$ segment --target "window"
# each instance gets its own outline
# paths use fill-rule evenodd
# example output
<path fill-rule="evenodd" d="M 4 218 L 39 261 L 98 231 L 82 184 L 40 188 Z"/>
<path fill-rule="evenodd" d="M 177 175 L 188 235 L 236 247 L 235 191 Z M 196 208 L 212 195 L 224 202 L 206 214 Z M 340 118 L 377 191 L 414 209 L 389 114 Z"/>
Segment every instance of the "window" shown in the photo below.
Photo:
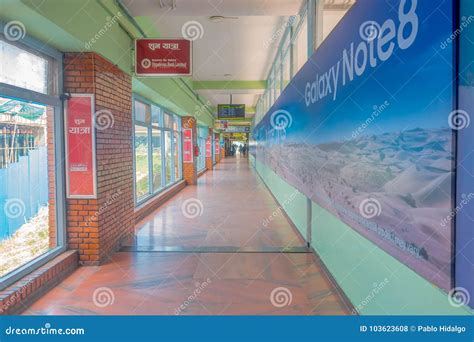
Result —
<path fill-rule="evenodd" d="M 153 169 L 153 192 L 157 192 L 163 187 L 162 180 L 162 153 L 161 130 L 153 128 L 152 131 L 152 157 L 153 163 L 152 161 Z"/>
<path fill-rule="evenodd" d="M 198 129 L 198 138 L 197 140 L 199 148 L 200 153 L 197 159 L 197 167 L 198 171 L 200 171 L 204 170 L 206 166 L 205 164 L 206 142 L 208 135 L 208 127 L 203 126 L 199 126 Z"/>
<path fill-rule="evenodd" d="M 181 130 L 180 117 L 163 111 L 161 107 L 155 105 L 145 100 L 134 98 L 134 116 L 135 128 L 134 132 L 135 170 L 135 193 L 136 203 L 140 204 L 156 194 L 182 179 L 181 158 Z"/>
<path fill-rule="evenodd" d="M 0 40 L 0 53 L 2 57 L 0 60 L 0 82 L 41 93 L 48 94 L 48 81 L 49 59 L 37 54 L 31 53 L 23 48 L 10 44 Z"/>
<path fill-rule="evenodd" d="M 149 162 L 148 155 L 149 157 L 148 144 L 148 130 L 145 126 L 135 125 L 135 183 L 136 195 L 137 199 L 145 197 L 150 194 L 149 187 Z"/>
<path fill-rule="evenodd" d="M 65 215 L 63 202 L 65 185 L 63 163 L 56 162 L 63 153 L 63 142 L 60 138 L 62 133 L 62 122 L 61 101 L 58 96 L 58 75 L 62 67 L 62 54 L 28 37 L 19 42 L 11 43 L 4 40 L 0 33 L 0 261 L 0 290 L 35 270 L 65 250 Z M 33 50 L 29 44 L 37 46 L 41 46 L 40 50 Z"/>
<path fill-rule="evenodd" d="M 172 153 L 171 132 L 169 131 L 165 131 L 165 175 L 166 185 L 167 185 L 171 184 L 172 180 Z"/>

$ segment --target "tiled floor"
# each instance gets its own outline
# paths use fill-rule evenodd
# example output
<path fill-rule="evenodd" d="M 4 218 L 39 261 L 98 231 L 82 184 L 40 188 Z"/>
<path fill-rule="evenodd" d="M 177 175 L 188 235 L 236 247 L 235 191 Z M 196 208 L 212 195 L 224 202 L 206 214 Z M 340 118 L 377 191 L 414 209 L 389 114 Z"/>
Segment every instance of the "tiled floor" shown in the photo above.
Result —
<path fill-rule="evenodd" d="M 300 315 L 338 315 L 349 314 L 348 309 L 320 265 L 311 253 L 179 253 L 117 252 L 108 263 L 99 267 L 82 267 L 28 309 L 24 314 L 86 314 L 227 315 L 279 314 Z M 186 188 L 162 207 L 137 225 L 137 243 L 141 245 L 188 246 L 232 246 L 262 248 L 272 246 L 301 246 L 303 242 L 283 215 L 278 214 L 267 228 L 262 223 L 266 215 L 271 215 L 278 206 L 261 182 L 249 167 L 246 159 L 229 158 L 224 160 L 213 172 L 209 172 L 200 178 L 198 186 Z M 192 210 L 183 214 L 183 203 L 191 199 L 198 204 L 198 216 L 191 218 Z"/>
<path fill-rule="evenodd" d="M 227 158 L 217 165 L 215 171 L 206 173 L 198 179 L 198 186 L 188 186 L 170 201 L 161 207 L 152 215 L 138 223 L 135 244 L 140 245 L 187 246 L 235 246 L 239 247 L 290 246 L 301 246 L 305 244 L 296 233 L 287 220 L 280 212 L 277 204 L 260 179 L 249 165 L 247 159 L 241 158 Z M 265 219 L 270 216 L 274 217 L 268 224 L 264 224 Z"/>

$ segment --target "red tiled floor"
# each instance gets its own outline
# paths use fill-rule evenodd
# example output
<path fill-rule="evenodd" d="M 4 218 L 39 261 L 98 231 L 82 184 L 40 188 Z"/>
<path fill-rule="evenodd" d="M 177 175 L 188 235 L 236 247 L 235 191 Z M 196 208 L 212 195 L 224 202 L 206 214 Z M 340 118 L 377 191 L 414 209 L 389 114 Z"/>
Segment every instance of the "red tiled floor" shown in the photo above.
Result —
<path fill-rule="evenodd" d="M 199 178 L 197 186 L 188 186 L 178 194 L 153 213 L 137 224 L 136 235 L 136 245 L 184 246 L 189 247 L 206 246 L 267 247 L 272 246 L 303 246 L 304 243 L 286 219 L 279 211 L 279 206 L 268 191 L 264 184 L 249 165 L 247 159 L 233 158 L 225 158 L 212 172 L 208 172 Z M 186 200 L 192 200 L 202 208 L 201 215 L 194 217 L 186 216 L 185 206 Z M 263 225 L 264 220 L 275 212 L 274 218 L 267 226 Z"/>
<path fill-rule="evenodd" d="M 350 313 L 313 254 L 259 253 L 169 253 L 119 252 L 112 256 L 109 263 L 98 267 L 82 267 L 34 304 L 24 314 L 53 314 L 76 315 L 80 314 L 159 315 L 261 315 L 340 315 Z M 214 172 L 210 172 L 201 178 L 198 186 L 188 187 L 158 210 L 137 225 L 138 244 L 146 245 L 185 246 L 239 246 L 254 247 L 283 246 L 301 246 L 303 242 L 282 214 L 269 229 L 261 224 L 261 218 L 275 210 L 277 205 L 262 183 L 251 170 L 245 160 L 225 159 Z M 204 213 L 193 220 L 182 216 L 181 205 L 188 198 L 198 198 L 203 203 Z"/>

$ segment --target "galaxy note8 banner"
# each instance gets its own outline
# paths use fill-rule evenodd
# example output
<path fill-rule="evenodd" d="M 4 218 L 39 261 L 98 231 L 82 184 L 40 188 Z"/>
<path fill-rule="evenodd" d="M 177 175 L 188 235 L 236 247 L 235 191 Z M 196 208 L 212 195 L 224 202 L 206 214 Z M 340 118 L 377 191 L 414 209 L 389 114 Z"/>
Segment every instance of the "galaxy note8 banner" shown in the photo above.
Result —
<path fill-rule="evenodd" d="M 261 122 L 255 127 L 254 136 L 257 142 L 256 159 L 268 165 L 280 176 L 326 210 L 430 281 L 445 289 L 452 287 L 452 262 L 453 138 L 454 78 L 453 43 L 448 40 L 453 31 L 453 1 L 427 0 L 359 0 L 294 78 Z"/>

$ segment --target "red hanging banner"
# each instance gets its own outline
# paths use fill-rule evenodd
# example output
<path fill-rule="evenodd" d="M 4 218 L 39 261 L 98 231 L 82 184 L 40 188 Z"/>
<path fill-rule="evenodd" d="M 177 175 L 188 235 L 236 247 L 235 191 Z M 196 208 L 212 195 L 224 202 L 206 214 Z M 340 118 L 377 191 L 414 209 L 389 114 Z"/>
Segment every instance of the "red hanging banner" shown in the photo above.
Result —
<path fill-rule="evenodd" d="M 192 129 L 183 129 L 183 162 L 186 163 L 192 163 L 193 161 L 193 144 L 192 133 Z"/>
<path fill-rule="evenodd" d="M 184 39 L 137 39 L 135 42 L 135 71 L 137 76 L 188 76 L 192 75 L 192 41 Z"/>
<path fill-rule="evenodd" d="M 212 150 L 211 135 L 209 135 L 206 141 L 206 158 L 211 158 L 212 156 Z"/>
<path fill-rule="evenodd" d="M 66 185 L 68 198 L 96 198 L 96 175 L 94 109 L 94 95 L 90 94 L 73 94 L 67 102 L 65 111 L 66 163 Z"/>

